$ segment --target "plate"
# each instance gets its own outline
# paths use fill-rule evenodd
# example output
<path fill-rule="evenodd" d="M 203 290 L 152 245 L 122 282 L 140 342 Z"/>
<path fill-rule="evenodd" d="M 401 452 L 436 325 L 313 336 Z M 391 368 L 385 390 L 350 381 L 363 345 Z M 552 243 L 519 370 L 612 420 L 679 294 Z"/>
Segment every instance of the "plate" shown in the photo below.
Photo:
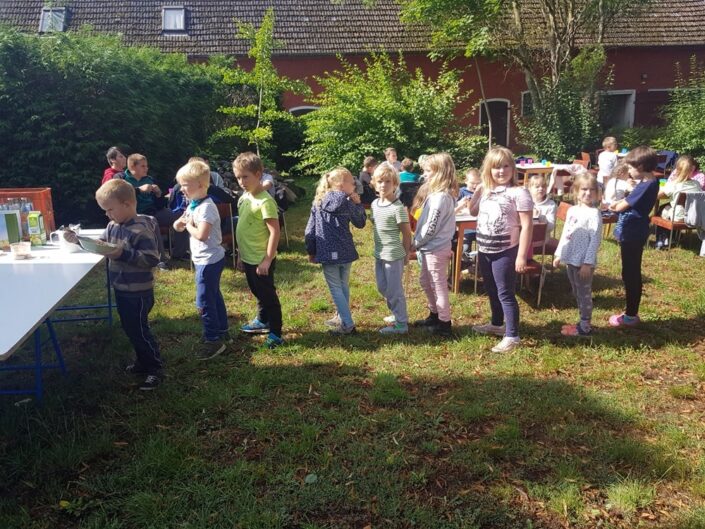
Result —
<path fill-rule="evenodd" d="M 78 238 L 79 244 L 83 249 L 92 253 L 96 253 L 102 255 L 106 255 L 112 253 L 118 246 L 114 244 L 99 240 L 79 235 Z"/>

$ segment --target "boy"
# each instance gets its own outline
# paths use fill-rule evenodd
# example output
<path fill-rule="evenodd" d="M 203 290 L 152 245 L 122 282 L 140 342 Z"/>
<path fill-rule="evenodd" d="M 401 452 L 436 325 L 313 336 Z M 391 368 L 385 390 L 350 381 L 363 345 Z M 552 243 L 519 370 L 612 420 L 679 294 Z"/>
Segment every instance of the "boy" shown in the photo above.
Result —
<path fill-rule="evenodd" d="M 598 165 L 599 169 L 597 177 L 598 182 L 604 187 L 607 183 L 618 160 L 617 151 L 618 146 L 616 138 L 612 137 L 605 137 L 602 143 L 604 150 L 598 155 Z"/>
<path fill-rule="evenodd" d="M 125 169 L 126 165 L 126 158 L 118 147 L 113 146 L 109 148 L 106 154 L 106 158 L 110 167 L 105 169 L 101 183 L 101 185 L 114 178 L 116 174 L 122 173 Z"/>
<path fill-rule="evenodd" d="M 263 172 L 263 166 L 260 158 L 251 151 L 240 154 L 233 162 L 233 171 L 240 186 L 245 192 L 238 202 L 239 219 L 236 229 L 236 235 L 239 251 L 237 264 L 238 270 L 245 272 L 248 285 L 258 302 L 258 316 L 240 328 L 247 334 L 269 334 L 264 344 L 271 349 L 283 345 L 281 305 L 274 284 L 275 258 L 280 235 L 277 204 L 269 193 L 263 189 L 261 179 Z"/>
<path fill-rule="evenodd" d="M 378 164 L 375 158 L 371 156 L 366 156 L 363 162 L 363 168 L 355 182 L 355 192 L 360 196 L 362 204 L 370 204 L 376 198 L 376 194 L 371 185 L 372 174 L 373 174 Z"/>
<path fill-rule="evenodd" d="M 210 183 L 210 169 L 203 161 L 194 161 L 188 163 L 177 172 L 176 179 L 184 195 L 190 202 L 182 216 L 174 222 L 173 229 L 180 233 L 186 231 L 190 236 L 190 250 L 195 269 L 196 295 L 196 306 L 203 324 L 203 334 L 202 345 L 196 355 L 201 361 L 220 355 L 226 348 L 224 341 L 228 335 L 228 327 L 226 307 L 220 288 L 220 281 L 225 261 L 225 252 L 221 245 L 222 239 L 218 209 L 207 193 Z"/>
<path fill-rule="evenodd" d="M 117 249 L 106 257 L 109 259 L 109 277 L 115 293 L 115 300 L 122 327 L 132 344 L 136 354 L 135 362 L 127 366 L 126 373 L 148 375 L 138 389 L 146 391 L 155 389 L 160 383 L 163 365 L 158 344 L 149 326 L 148 316 L 154 304 L 153 278 L 153 269 L 159 261 L 158 240 L 158 229 L 153 218 L 138 214 L 136 209 L 137 203 L 134 188 L 122 179 L 113 179 L 102 185 L 97 191 L 95 196 L 99 205 L 111 220 L 100 239 L 118 245 Z"/>
<path fill-rule="evenodd" d="M 395 148 L 391 147 L 387 147 L 384 152 L 386 163 L 394 167 L 399 173 L 401 170 L 401 164 L 398 160 L 397 152 Z"/>
<path fill-rule="evenodd" d="M 478 169 L 471 168 L 466 171 L 466 186 L 460 189 L 458 199 L 456 203 L 455 215 L 469 215 L 469 205 L 475 191 L 482 181 Z M 463 254 L 463 260 L 466 264 L 470 264 L 474 257 L 469 253 L 471 246 L 476 237 L 476 230 L 472 229 L 464 229 Z M 455 241 L 452 246 L 455 247 Z"/>
<path fill-rule="evenodd" d="M 419 175 L 413 173 L 414 161 L 409 158 L 404 158 L 401 164 L 401 171 L 399 175 L 400 183 L 416 183 L 419 179 Z"/>
<path fill-rule="evenodd" d="M 608 209 L 620 213 L 615 229 L 615 236 L 620 244 L 622 264 L 622 279 L 625 285 L 626 301 L 625 313 L 612 315 L 609 319 L 609 324 L 614 327 L 635 326 L 641 321 L 638 315 L 642 292 L 641 265 L 643 250 L 649 235 L 649 214 L 656 201 L 659 189 L 659 182 L 653 174 L 657 164 L 657 153 L 649 146 L 640 146 L 629 152 L 623 161 L 628 165 L 630 178 L 639 182 L 627 197 L 611 204 Z"/>

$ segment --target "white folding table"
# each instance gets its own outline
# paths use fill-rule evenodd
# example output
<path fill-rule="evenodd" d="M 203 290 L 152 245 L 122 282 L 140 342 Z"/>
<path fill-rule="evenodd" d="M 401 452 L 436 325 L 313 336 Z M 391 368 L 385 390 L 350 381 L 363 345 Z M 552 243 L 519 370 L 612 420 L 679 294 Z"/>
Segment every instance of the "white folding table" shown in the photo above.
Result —
<path fill-rule="evenodd" d="M 108 304 L 104 305 L 58 307 L 78 284 L 95 266 L 104 261 L 104 257 L 87 252 L 68 253 L 57 246 L 32 247 L 32 258 L 25 260 L 16 260 L 8 253 L 0 254 L 0 290 L 3 299 L 0 311 L 0 361 L 7 360 L 33 333 L 34 337 L 34 363 L 26 365 L 14 365 L 0 366 L 0 371 L 34 370 L 35 374 L 35 387 L 31 389 L 0 390 L 0 394 L 34 394 L 39 403 L 42 398 L 42 373 L 43 369 L 58 368 L 65 372 L 60 346 L 53 327 L 51 315 L 55 310 L 108 309 L 108 316 L 53 319 L 53 322 L 106 319 L 112 324 L 112 302 L 108 284 Z M 42 364 L 42 348 L 41 327 L 45 323 L 58 363 Z M 92 230 L 88 234 L 93 237 L 103 230 Z"/>

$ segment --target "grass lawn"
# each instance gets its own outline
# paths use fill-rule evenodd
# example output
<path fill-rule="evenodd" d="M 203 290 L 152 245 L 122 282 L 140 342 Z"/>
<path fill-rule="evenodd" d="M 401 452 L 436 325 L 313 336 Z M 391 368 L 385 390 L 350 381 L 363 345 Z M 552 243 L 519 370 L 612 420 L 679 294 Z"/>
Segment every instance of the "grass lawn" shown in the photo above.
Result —
<path fill-rule="evenodd" d="M 371 226 L 354 232 L 362 258 L 353 265 L 352 306 L 360 334 L 341 338 L 328 336 L 322 323 L 334 310 L 319 267 L 307 263 L 302 238 L 310 201 L 309 197 L 286 214 L 292 243 L 278 258 L 277 283 L 283 305 L 286 346 L 272 351 L 261 348 L 261 340 L 239 337 L 227 353 L 209 362 L 197 362 L 191 353 L 201 333 L 193 302 L 194 286 L 188 268 L 158 273 L 152 322 L 167 364 L 165 384 L 148 395 L 136 390 L 137 381 L 121 371 L 131 358 L 130 346 L 118 325 L 68 323 L 58 326 L 69 370 L 66 379 L 53 372 L 46 375 L 46 405 L 41 409 L 5 395 L 0 401 L 0 528 L 415 528 L 705 528 L 705 294 L 702 262 L 691 249 L 645 253 L 645 288 L 640 329 L 607 330 L 606 318 L 623 307 L 618 247 L 612 238 L 603 243 L 594 288 L 596 333 L 591 342 L 561 338 L 560 325 L 577 321 L 577 312 L 564 271 L 549 275 L 540 311 L 534 308 L 534 295 L 520 294 L 522 347 L 507 355 L 489 352 L 497 339 L 474 335 L 469 326 L 488 320 L 487 297 L 473 295 L 471 279 L 451 301 L 456 338 L 442 341 L 415 330 L 403 338 L 382 338 L 377 331 L 388 311 L 375 289 Z M 255 305 L 242 275 L 227 267 L 221 282 L 233 328 L 252 317 Z M 411 319 L 427 315 L 415 265 L 411 267 L 408 294 Z M 103 270 L 97 270 L 81 285 L 72 302 L 102 297 Z M 3 388 L 17 383 L 18 375 L 0 377 Z M 28 360 L 28 351 L 9 361 Z"/>

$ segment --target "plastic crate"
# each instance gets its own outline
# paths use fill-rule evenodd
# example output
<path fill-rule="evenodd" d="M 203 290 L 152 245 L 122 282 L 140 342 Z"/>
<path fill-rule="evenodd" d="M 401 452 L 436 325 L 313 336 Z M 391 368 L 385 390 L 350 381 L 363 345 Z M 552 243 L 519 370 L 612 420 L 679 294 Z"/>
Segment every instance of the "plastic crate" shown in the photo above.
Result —
<path fill-rule="evenodd" d="M 35 210 L 43 212 L 44 222 L 47 233 L 52 233 L 56 228 L 55 226 L 54 213 L 51 192 L 51 188 L 46 187 L 44 188 L 0 188 L 0 201 L 9 198 L 19 198 L 24 197 L 31 201 Z"/>

